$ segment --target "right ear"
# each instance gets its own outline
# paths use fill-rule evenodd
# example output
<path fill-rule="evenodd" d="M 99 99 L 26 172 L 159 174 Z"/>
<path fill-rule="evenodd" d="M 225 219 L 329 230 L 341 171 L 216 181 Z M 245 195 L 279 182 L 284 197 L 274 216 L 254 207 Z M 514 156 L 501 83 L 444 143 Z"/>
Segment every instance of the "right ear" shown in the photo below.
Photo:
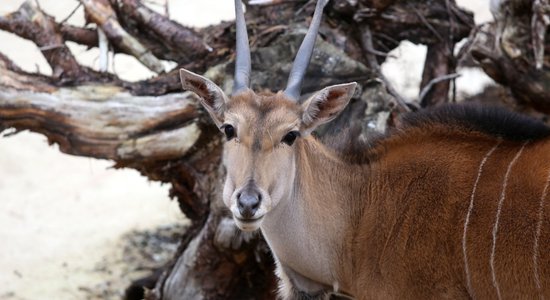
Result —
<path fill-rule="evenodd" d="M 220 128 L 223 123 L 223 112 L 225 111 L 226 105 L 229 99 L 221 89 L 214 83 L 210 80 L 204 77 L 184 69 L 180 69 L 180 77 L 183 89 L 186 90 L 191 91 L 198 95 L 201 103 L 211 117 L 218 128 Z"/>
<path fill-rule="evenodd" d="M 301 131 L 304 136 L 309 134 L 320 125 L 328 122 L 336 118 L 341 111 L 346 107 L 353 96 L 357 85 L 357 83 L 353 82 L 352 83 L 340 84 L 327 87 L 316 93 L 303 103 L 302 106 L 303 111 L 302 118 Z"/>

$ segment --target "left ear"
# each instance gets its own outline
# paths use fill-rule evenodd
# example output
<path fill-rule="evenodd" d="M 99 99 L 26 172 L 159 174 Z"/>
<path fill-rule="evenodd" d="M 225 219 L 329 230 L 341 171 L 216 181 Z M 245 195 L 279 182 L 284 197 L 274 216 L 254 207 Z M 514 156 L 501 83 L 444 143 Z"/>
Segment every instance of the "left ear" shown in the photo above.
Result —
<path fill-rule="evenodd" d="M 341 111 L 346 107 L 354 93 L 357 83 L 353 82 L 350 83 L 335 85 L 327 87 L 315 93 L 315 94 L 302 104 L 302 118 L 301 131 L 303 135 L 307 135 L 320 125 L 328 122 L 336 118 Z"/>
<path fill-rule="evenodd" d="M 184 69 L 180 69 L 180 77 L 183 89 L 193 92 L 199 96 L 199 101 L 207 111 L 218 128 L 223 124 L 223 115 L 226 105 L 229 100 L 222 90 L 215 83 L 204 77 Z"/>

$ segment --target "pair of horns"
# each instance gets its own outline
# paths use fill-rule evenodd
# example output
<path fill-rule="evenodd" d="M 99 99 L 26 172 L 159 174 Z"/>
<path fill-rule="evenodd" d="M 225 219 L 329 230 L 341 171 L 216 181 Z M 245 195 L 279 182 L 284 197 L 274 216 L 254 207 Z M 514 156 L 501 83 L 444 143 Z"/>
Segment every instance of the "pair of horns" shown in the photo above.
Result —
<path fill-rule="evenodd" d="M 284 93 L 289 98 L 297 101 L 301 94 L 301 90 L 303 79 L 311 58 L 316 38 L 318 32 L 322 17 L 323 10 L 329 0 L 318 0 L 311 24 L 301 45 L 294 61 Z M 241 0 L 235 0 L 236 26 L 236 56 L 233 95 L 237 94 L 243 90 L 248 89 L 250 84 L 251 62 L 249 45 L 245 19 Z"/>

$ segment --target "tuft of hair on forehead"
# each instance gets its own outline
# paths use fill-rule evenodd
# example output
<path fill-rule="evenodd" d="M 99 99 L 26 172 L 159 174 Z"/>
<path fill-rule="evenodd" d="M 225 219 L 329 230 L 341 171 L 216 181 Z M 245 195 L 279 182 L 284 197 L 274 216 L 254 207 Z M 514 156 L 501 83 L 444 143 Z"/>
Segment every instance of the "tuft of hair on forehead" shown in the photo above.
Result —
<path fill-rule="evenodd" d="M 262 115 L 266 115 L 270 112 L 279 108 L 285 108 L 290 111 L 294 110 L 299 111 L 301 106 L 297 103 L 289 99 L 281 92 L 276 93 L 268 92 L 262 92 L 257 94 L 250 90 L 249 90 L 232 97 L 228 104 L 228 110 L 237 109 L 240 107 L 244 107 L 251 108 L 258 111 Z"/>

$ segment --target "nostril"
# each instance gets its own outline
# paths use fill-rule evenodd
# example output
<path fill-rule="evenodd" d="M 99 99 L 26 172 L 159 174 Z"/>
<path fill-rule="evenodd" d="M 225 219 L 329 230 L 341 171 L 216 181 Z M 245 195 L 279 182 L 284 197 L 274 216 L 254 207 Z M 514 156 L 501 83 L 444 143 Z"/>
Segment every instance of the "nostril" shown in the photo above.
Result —
<path fill-rule="evenodd" d="M 256 200 L 253 204 L 252 202 L 251 208 L 255 211 L 259 208 L 261 201 L 261 195 L 259 195 L 257 199 L 259 200 L 257 202 Z"/>
<path fill-rule="evenodd" d="M 262 195 L 260 194 L 258 194 L 256 198 L 256 200 L 251 206 L 253 210 L 257 210 L 259 207 L 261 203 L 262 199 Z"/>
<path fill-rule="evenodd" d="M 238 193 L 236 198 L 239 199 L 241 198 L 241 192 Z"/>
<path fill-rule="evenodd" d="M 242 202 L 239 200 L 237 200 L 237 206 L 239 210 L 243 210 L 245 207 L 243 203 L 244 202 Z"/>

